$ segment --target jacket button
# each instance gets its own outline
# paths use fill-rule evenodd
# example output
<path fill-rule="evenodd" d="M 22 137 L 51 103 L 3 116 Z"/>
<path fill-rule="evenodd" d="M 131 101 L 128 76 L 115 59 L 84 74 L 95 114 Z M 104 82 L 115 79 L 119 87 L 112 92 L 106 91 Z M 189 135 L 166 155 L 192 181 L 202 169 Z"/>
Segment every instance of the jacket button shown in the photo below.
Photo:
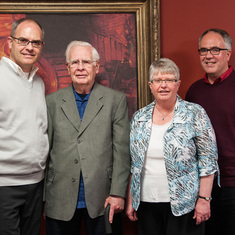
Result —
<path fill-rule="evenodd" d="M 74 161 L 75 164 L 78 164 L 78 160 L 76 158 Z"/>
<path fill-rule="evenodd" d="M 77 143 L 78 141 L 78 144 L 83 143 L 81 142 L 83 141 L 78 139 Z"/>
<path fill-rule="evenodd" d="M 75 178 L 72 178 L 72 182 L 75 182 Z"/>

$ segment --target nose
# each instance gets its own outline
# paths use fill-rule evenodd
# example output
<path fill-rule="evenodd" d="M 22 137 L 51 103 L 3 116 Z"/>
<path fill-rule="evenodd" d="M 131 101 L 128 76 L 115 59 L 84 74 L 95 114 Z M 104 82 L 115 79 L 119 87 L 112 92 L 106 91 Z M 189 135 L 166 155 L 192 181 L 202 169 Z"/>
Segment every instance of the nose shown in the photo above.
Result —
<path fill-rule="evenodd" d="M 166 81 L 164 80 L 162 80 L 162 82 L 160 84 L 161 87 L 166 87 L 167 85 Z"/>

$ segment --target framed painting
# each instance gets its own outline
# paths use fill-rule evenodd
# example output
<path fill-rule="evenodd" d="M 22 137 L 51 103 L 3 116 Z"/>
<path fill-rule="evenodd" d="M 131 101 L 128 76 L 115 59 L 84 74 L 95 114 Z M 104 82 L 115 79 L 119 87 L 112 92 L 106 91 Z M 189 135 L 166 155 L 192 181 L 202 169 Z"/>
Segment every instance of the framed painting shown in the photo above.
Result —
<path fill-rule="evenodd" d="M 50 2 L 34 1 L 29 3 L 20 1 L 10 2 L 0 2 L 0 57 L 9 55 L 9 50 L 6 43 L 6 38 L 10 35 L 11 25 L 17 19 L 25 17 L 33 18 L 41 24 L 45 31 L 45 44 L 41 56 L 36 65 L 39 67 L 39 75 L 44 79 L 47 94 L 67 86 L 71 83 L 65 63 L 65 54 L 66 47 L 72 40 L 86 41 L 90 43 L 96 48 L 100 55 L 100 71 L 96 79 L 99 83 L 124 92 L 127 94 L 130 119 L 136 110 L 146 105 L 151 101 L 152 97 L 148 88 L 148 69 L 151 62 L 159 57 L 159 0 L 140 0 L 132 1 L 129 0 L 125 1 L 96 1 Z"/>

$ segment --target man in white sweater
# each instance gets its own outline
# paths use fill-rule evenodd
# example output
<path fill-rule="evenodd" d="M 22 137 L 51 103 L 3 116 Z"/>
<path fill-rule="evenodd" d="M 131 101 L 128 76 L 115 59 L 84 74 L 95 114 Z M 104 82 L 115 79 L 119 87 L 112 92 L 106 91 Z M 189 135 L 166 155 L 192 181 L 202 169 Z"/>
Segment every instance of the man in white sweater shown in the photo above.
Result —
<path fill-rule="evenodd" d="M 46 160 L 48 152 L 47 119 L 45 99 L 45 90 L 43 80 L 35 73 L 38 69 L 34 64 L 37 60 L 41 52 L 43 45 L 43 37 L 44 33 L 42 28 L 35 20 L 23 18 L 14 22 L 12 26 L 11 35 L 7 38 L 7 42 L 10 49 L 10 58 L 2 57 L 0 64 L 0 235 L 38 235 L 40 232 L 40 224 L 42 212 L 43 179 Z"/>

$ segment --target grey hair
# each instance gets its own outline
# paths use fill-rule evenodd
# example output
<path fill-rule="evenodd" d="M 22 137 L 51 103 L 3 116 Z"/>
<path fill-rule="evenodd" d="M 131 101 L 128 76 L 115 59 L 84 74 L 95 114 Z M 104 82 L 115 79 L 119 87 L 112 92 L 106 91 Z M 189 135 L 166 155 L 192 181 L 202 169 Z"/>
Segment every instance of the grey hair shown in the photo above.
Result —
<path fill-rule="evenodd" d="M 162 74 L 173 74 L 178 81 L 180 78 L 180 71 L 177 65 L 171 60 L 167 58 L 161 58 L 156 61 L 155 61 L 150 65 L 149 72 L 149 81 L 151 81 L 154 75 L 160 72 Z"/>
<path fill-rule="evenodd" d="M 92 57 L 94 58 L 91 58 L 95 61 L 99 61 L 100 59 L 99 53 L 97 51 L 90 43 L 82 41 L 73 41 L 69 43 L 66 49 L 65 54 L 66 58 L 66 62 L 68 63 L 70 62 L 69 60 L 69 56 L 71 48 L 75 46 L 84 46 L 84 47 L 88 46 L 92 48 Z"/>
<path fill-rule="evenodd" d="M 12 25 L 11 32 L 11 36 L 15 37 L 13 36 L 15 36 L 15 32 L 19 25 L 24 22 L 33 22 L 38 25 L 41 30 L 42 34 L 42 40 L 44 40 L 45 31 L 44 30 L 42 26 L 35 20 L 31 18 L 22 18 L 20 19 L 15 21 Z"/>
<path fill-rule="evenodd" d="M 200 37 L 199 40 L 199 48 L 201 47 L 200 44 L 201 46 L 201 41 L 202 39 L 207 33 L 212 32 L 220 34 L 224 41 L 224 42 L 226 49 L 232 50 L 232 39 L 230 35 L 224 30 L 216 28 L 212 28 L 210 29 L 209 29 L 204 32 L 203 33 Z"/>

